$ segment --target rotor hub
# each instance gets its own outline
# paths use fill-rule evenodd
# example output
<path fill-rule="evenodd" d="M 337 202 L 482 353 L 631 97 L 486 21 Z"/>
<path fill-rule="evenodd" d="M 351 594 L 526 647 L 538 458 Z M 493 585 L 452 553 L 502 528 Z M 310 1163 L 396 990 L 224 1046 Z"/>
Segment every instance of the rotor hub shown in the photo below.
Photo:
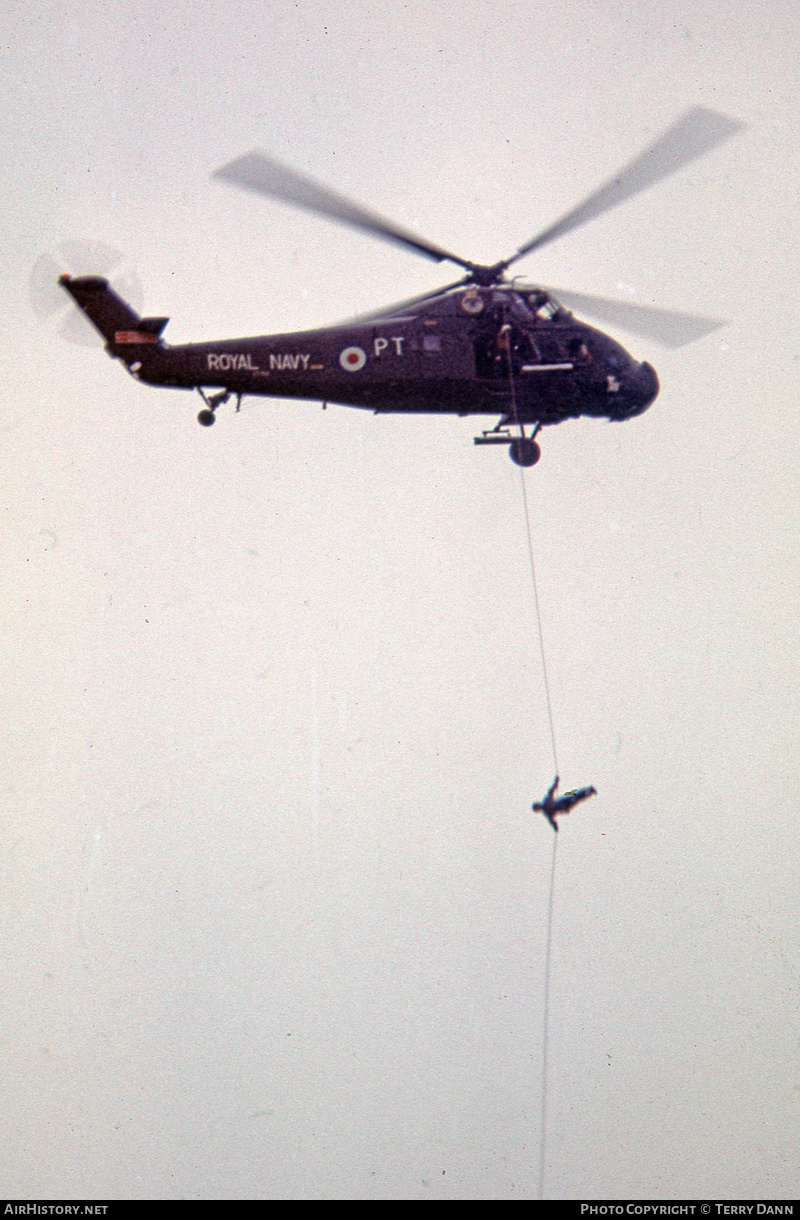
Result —
<path fill-rule="evenodd" d="M 504 260 L 493 265 L 467 264 L 470 279 L 480 287 L 490 287 L 503 280 L 507 264 Z"/>

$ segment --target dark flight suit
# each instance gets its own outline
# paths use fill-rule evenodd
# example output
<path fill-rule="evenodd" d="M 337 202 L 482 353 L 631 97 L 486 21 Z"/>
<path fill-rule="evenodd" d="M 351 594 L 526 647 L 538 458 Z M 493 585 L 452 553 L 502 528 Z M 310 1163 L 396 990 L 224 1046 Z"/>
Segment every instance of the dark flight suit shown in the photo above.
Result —
<path fill-rule="evenodd" d="M 596 794 L 596 789 L 592 787 L 587 787 L 572 791 L 559 797 L 554 796 L 560 779 L 557 775 L 543 801 L 532 805 L 533 811 L 542 812 L 557 833 L 558 828 L 555 818 L 560 814 L 568 814 L 575 805 L 591 796 Z"/>

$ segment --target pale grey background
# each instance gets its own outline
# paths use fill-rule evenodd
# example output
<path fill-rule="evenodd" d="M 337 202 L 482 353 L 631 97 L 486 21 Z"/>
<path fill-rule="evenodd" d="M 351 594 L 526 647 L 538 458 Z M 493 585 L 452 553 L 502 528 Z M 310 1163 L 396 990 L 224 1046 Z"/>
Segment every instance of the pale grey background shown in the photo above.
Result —
<path fill-rule="evenodd" d="M 798 443 L 797 6 L 784 0 L 399 4 L 95 3 L 5 4 L 0 78 L 4 95 L 2 336 L 3 556 L 3 1193 L 18 1197 L 531 1198 L 538 1185 L 544 947 L 552 832 L 529 812 L 553 774 L 517 471 L 503 452 L 471 445 L 481 421 L 394 417 L 253 399 L 201 430 L 196 396 L 138 386 L 99 351 L 68 344 L 30 308 L 26 281 L 37 258 L 67 239 L 108 241 L 144 284 L 146 312 L 171 314 L 171 342 L 312 327 L 431 288 L 455 276 L 406 252 L 208 180 L 215 167 L 256 145 L 475 261 L 501 259 L 615 171 L 690 105 L 709 105 L 748 123 L 746 132 L 650 192 L 524 261 L 519 269 L 547 284 L 730 318 L 729 327 L 679 352 L 613 332 L 660 373 L 663 392 L 648 414 L 621 426 L 583 420 L 544 432 L 542 462 L 527 474 L 559 756 L 565 787 L 592 782 L 600 794 L 562 823 L 555 897 L 546 1193 L 554 1197 L 796 1196 L 800 1187 L 797 684 Z"/>

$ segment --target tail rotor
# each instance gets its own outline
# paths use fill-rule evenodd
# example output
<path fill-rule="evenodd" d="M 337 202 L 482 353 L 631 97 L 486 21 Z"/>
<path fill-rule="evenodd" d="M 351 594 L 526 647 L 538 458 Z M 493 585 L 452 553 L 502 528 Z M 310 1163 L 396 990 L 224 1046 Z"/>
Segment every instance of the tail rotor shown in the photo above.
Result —
<path fill-rule="evenodd" d="M 63 240 L 36 260 L 29 277 L 29 298 L 33 312 L 41 321 L 54 325 L 64 340 L 82 346 L 102 346 L 102 339 L 88 320 L 74 305 L 58 283 L 59 276 L 66 272 L 73 276 L 98 275 L 109 280 L 113 289 L 139 313 L 143 303 L 143 289 L 137 273 L 126 262 L 125 256 L 114 247 L 97 241 Z"/>

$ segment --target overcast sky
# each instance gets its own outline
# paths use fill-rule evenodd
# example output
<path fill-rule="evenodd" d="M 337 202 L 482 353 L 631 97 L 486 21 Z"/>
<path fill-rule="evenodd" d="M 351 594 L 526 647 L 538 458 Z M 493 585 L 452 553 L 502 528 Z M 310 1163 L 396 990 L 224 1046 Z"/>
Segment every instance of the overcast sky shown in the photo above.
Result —
<path fill-rule="evenodd" d="M 61 315 L 35 316 L 27 282 L 41 255 L 74 272 L 63 242 L 101 241 L 121 251 L 117 275 L 142 285 L 146 313 L 170 315 L 169 342 L 308 329 L 436 287 L 454 275 L 410 253 L 210 180 L 217 166 L 256 146 L 474 261 L 500 260 L 600 184 L 690 106 L 710 106 L 746 123 L 747 130 L 652 190 L 526 259 L 518 269 L 548 285 L 730 319 L 726 328 L 676 351 L 613 329 L 619 342 L 657 368 L 663 391 L 648 413 L 621 425 L 580 419 L 542 433 L 543 458 L 526 476 L 562 788 L 593 783 L 599 793 L 561 823 L 555 884 L 544 1193 L 553 1198 L 796 1197 L 800 1189 L 798 710 L 798 9 L 791 0 L 696 0 L 350 3 L 30 4 L 9 0 L 3 21 L 2 339 L 4 768 L 2 794 L 4 1193 L 15 1198 L 535 1198 L 539 1187 L 545 941 L 553 832 L 531 809 L 553 774 L 518 470 L 501 450 L 471 444 L 486 419 L 390 416 L 251 397 L 200 429 L 197 395 L 139 386 L 101 351 L 64 340 Z"/>

